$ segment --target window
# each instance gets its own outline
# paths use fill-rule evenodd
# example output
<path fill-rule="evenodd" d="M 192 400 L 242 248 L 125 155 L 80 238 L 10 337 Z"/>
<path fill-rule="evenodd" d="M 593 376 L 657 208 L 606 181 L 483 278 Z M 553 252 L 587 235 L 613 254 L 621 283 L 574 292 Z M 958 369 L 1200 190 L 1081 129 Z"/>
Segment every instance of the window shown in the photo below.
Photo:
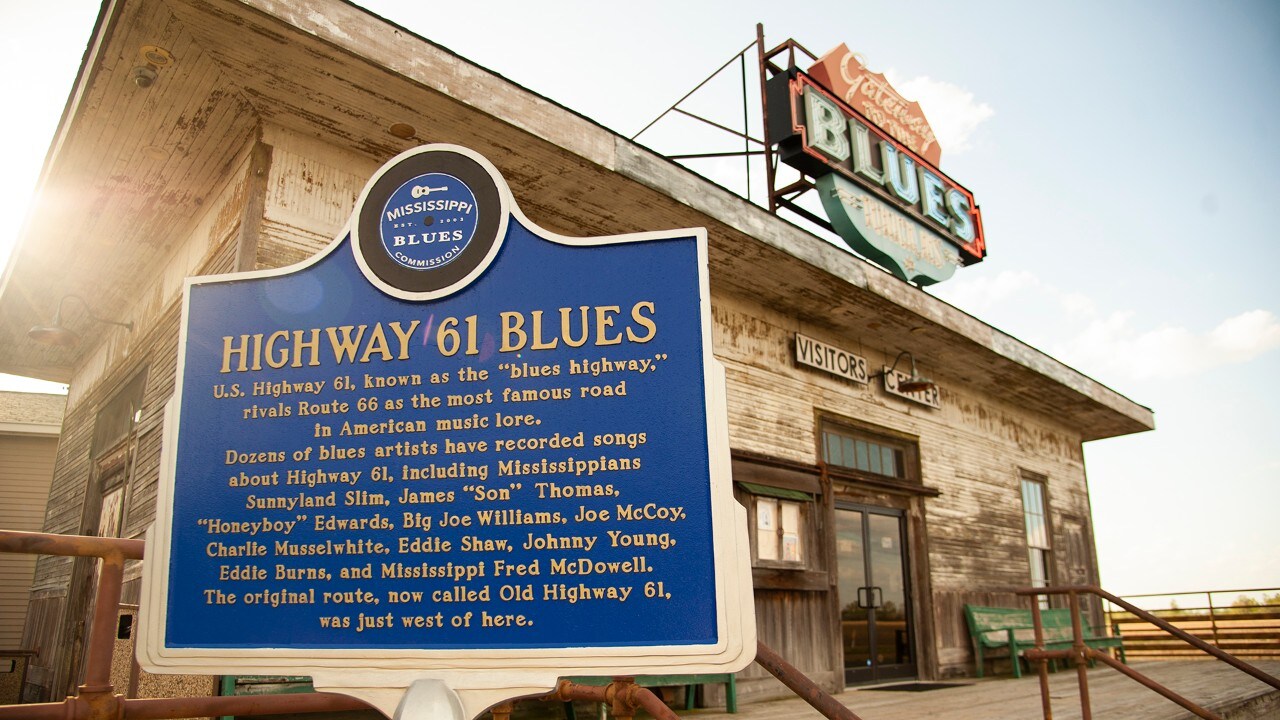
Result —
<path fill-rule="evenodd" d="M 802 540 L 802 513 L 800 503 L 768 497 L 757 497 L 755 502 L 757 547 L 757 559 L 763 561 L 776 561 L 799 564 L 804 562 L 804 544 Z"/>
<path fill-rule="evenodd" d="M 909 472 L 914 456 L 914 446 L 891 438 L 878 436 L 861 431 L 832 426 L 825 426 L 822 433 L 822 447 L 823 459 L 828 465 L 899 480 L 904 480 L 914 473 Z"/>
<path fill-rule="evenodd" d="M 1045 587 L 1049 585 L 1050 548 L 1050 538 L 1044 479 L 1025 473 L 1021 476 L 1021 491 L 1030 570 L 1031 587 Z M 1047 596 L 1041 596 L 1040 601 L 1044 606 L 1047 602 Z"/>
<path fill-rule="evenodd" d="M 135 430 L 140 418 L 146 379 L 145 368 L 125 383 L 97 414 L 91 448 L 91 455 L 98 458 L 110 453 Z"/>
<path fill-rule="evenodd" d="M 770 458 L 739 453 L 732 460 L 735 496 L 747 511 L 747 525 L 754 579 L 757 588 L 800 590 L 827 590 L 825 555 L 816 550 L 820 545 L 820 505 L 821 487 L 819 476 L 812 468 Z"/>
<path fill-rule="evenodd" d="M 106 537 L 118 537 L 122 534 L 126 517 L 136 448 L 136 434 L 141 415 L 147 373 L 145 369 L 132 376 L 100 410 L 95 419 L 91 451 L 93 459 L 94 475 L 100 502 L 96 524 L 86 524 L 84 531 Z M 84 518 L 84 523 L 92 523 L 93 519 L 91 515 Z"/>

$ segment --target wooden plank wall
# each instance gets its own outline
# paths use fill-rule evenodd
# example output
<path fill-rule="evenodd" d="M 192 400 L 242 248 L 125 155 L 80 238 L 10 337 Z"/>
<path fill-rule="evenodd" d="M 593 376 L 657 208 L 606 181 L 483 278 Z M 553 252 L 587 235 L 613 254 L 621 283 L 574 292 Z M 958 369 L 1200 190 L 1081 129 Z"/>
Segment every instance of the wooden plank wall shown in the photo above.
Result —
<path fill-rule="evenodd" d="M 132 316 L 137 327 L 126 343 L 104 343 L 91 353 L 72 382 L 73 394 L 50 490 L 45 532 L 79 534 L 95 531 L 98 499 L 88 480 L 93 474 L 90 447 L 96 414 L 119 387 L 144 368 L 148 372 L 141 417 L 135 429 L 135 466 L 125 500 L 124 537 L 140 537 L 154 518 L 159 475 L 164 407 L 174 393 L 182 282 L 188 276 L 226 273 L 235 270 L 239 238 L 247 232 L 243 210 L 252 199 L 251 142 L 227 166 L 227 172 L 206 212 L 195 220 L 173 254 L 155 261 L 149 287 L 139 294 Z M 283 130 L 269 135 L 281 148 L 271 150 L 274 172 L 268 186 L 266 219 L 260 220 L 256 267 L 277 266 L 302 260 L 327 245 L 343 226 L 357 195 L 374 166 L 367 159 L 326 150 L 323 146 Z M 54 651 L 45 653 L 33 663 L 42 688 L 29 688 L 28 698 L 59 700 L 75 670 L 74 625 L 66 620 L 85 604 L 81 597 L 66 605 L 76 563 L 70 558 L 40 557 L 32 585 L 33 610 L 26 627 L 27 643 Z M 140 592 L 141 563 L 131 562 L 126 568 L 122 603 L 137 603 Z M 298 144 L 320 159 L 289 149 Z"/>
<path fill-rule="evenodd" d="M 0 505 L 0 528 L 23 531 L 40 531 L 43 521 L 49 486 L 53 475 L 58 439 L 57 435 L 0 435 L 0 488 L 4 488 L 4 498 Z M 0 555 L 0 650 L 8 651 L 22 649 L 22 629 L 26 619 L 30 588 L 35 568 L 36 556 L 4 553 Z"/>
<path fill-rule="evenodd" d="M 916 598 L 916 630 L 929 630 L 918 653 L 926 661 L 920 669 L 923 677 L 944 677 L 972 672 L 972 656 L 961 610 L 964 603 L 1023 604 L 1007 590 L 1028 584 L 1029 576 L 1019 483 L 1020 471 L 1031 471 L 1047 478 L 1053 538 L 1053 579 L 1062 582 L 1091 582 L 1097 579 L 1080 435 L 1045 416 L 1031 413 L 997 399 L 968 392 L 957 376 L 972 369 L 947 367 L 945 358 L 919 358 L 923 371 L 941 385 L 943 409 L 933 410 L 886 395 L 875 378 L 866 386 L 795 365 L 793 355 L 794 334 L 799 332 L 864 356 L 873 369 L 892 362 L 899 349 L 881 347 L 873 330 L 875 318 L 867 317 L 868 331 L 859 337 L 840 336 L 814 321 L 785 316 L 744 297 L 722 292 L 713 293 L 714 344 L 727 369 L 732 448 L 810 465 L 818 463 L 817 427 L 823 416 L 917 440 L 923 484 L 941 492 L 938 497 L 924 498 L 917 531 L 927 533 L 925 538 L 911 538 L 918 556 L 911 559 L 927 579 L 928 591 Z M 789 602 L 761 602 L 760 628 L 784 627 L 796 608 Z M 830 669 L 829 661 L 816 643 L 789 660 L 816 677 Z M 826 626 L 826 638 L 839 638 L 836 627 Z"/>
<path fill-rule="evenodd" d="M 291 131 L 268 125 L 264 131 L 264 140 L 273 150 L 257 264 L 258 268 L 279 267 L 307 259 L 329 244 L 343 231 L 360 192 L 379 164 L 361 155 L 347 152 Z"/>
<path fill-rule="evenodd" d="M 229 173 L 206 213 L 194 221 L 173 255 L 156 260 L 148 276 L 153 279 L 134 305 L 135 329 L 125 344 L 110 341 L 94 349 L 73 380 L 43 530 L 63 534 L 95 534 L 100 498 L 90 479 L 94 477 L 91 444 L 96 416 L 118 389 L 138 372 L 147 371 L 141 417 L 135 428 L 134 470 L 126 492 L 123 537 L 140 537 L 154 518 L 156 491 L 158 485 L 164 408 L 174 389 L 182 280 L 188 275 L 225 273 L 232 270 L 240 218 L 235 204 L 243 204 L 248 153 L 241 153 L 239 161 L 229 164 Z M 88 572 L 88 564 L 68 558 L 40 556 L 32 583 L 32 607 L 24 632 L 24 643 L 42 652 L 33 662 L 24 696 L 29 700 L 60 700 L 78 676 L 77 639 L 87 598 L 67 590 Z M 122 602 L 136 604 L 140 590 L 141 562 L 129 562 L 126 568 Z"/>

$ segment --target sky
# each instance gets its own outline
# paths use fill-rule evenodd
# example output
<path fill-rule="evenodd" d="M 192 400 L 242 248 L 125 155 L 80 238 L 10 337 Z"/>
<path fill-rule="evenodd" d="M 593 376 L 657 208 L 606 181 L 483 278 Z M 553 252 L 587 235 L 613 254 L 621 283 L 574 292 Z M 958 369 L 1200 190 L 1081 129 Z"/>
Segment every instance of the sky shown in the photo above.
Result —
<path fill-rule="evenodd" d="M 818 55 L 844 42 L 923 107 L 941 141 L 943 171 L 972 191 L 982 210 L 989 258 L 928 291 L 1155 411 L 1157 431 L 1085 444 L 1102 587 L 1118 595 L 1280 587 L 1280 292 L 1272 274 L 1280 269 L 1280 144 L 1276 119 L 1280 114 L 1280 4 L 1266 1 L 1098 0 L 1058 3 L 972 1 L 968 3 L 825 0 L 800 4 L 756 1 L 512 2 L 424 3 L 403 0 L 366 0 L 365 7 L 476 63 L 630 138 L 754 40 L 758 21 L 770 48 L 790 37 Z M 1 117 L 0 258 L 8 257 L 99 9 L 89 0 L 55 0 L 49 3 L 0 2 L 0 45 L 9 97 L 20 100 Z M 662 154 L 738 150 L 742 141 L 679 116 L 668 116 L 637 139 Z M 743 125 L 743 80 L 736 61 L 680 107 L 740 129 Z M 750 186 L 741 160 L 688 160 L 690 168 L 759 203 L 763 195 L 763 165 L 752 166 Z M 754 49 L 745 56 L 749 135 L 761 136 Z M 32 388 L 20 380 L 0 376 L 0 389 Z"/>

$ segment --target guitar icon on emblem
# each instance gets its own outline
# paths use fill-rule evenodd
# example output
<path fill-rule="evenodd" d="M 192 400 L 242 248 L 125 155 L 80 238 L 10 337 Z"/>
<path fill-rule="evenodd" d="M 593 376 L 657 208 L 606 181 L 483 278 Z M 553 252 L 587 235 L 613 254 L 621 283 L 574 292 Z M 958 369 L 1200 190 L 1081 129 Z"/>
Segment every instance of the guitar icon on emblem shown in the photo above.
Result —
<path fill-rule="evenodd" d="M 417 198 L 427 196 L 432 192 L 442 192 L 448 190 L 448 186 L 445 186 L 434 188 L 427 186 L 414 186 L 411 192 L 412 198 Z"/>

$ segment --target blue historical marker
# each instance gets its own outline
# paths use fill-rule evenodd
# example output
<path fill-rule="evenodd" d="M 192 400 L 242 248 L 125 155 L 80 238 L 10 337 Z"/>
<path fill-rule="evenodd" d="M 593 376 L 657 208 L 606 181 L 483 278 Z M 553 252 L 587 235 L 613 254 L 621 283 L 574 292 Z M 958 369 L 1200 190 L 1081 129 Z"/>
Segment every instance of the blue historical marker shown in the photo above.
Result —
<path fill-rule="evenodd" d="M 162 492 L 158 569 L 148 573 L 149 594 L 162 602 L 153 656 L 244 657 L 264 652 L 413 650 L 431 657 L 529 651 L 576 654 L 583 648 L 705 648 L 713 662 L 738 661 L 742 650 L 727 650 L 726 620 L 749 621 L 750 585 L 737 563 L 745 547 L 717 547 L 725 531 L 725 481 L 713 478 L 726 450 L 712 445 L 724 422 L 708 399 L 710 370 L 705 237 L 698 230 L 600 239 L 564 239 L 535 229 L 514 209 L 500 177 L 481 157 L 460 148 L 439 145 L 405 153 L 375 175 L 356 206 L 350 232 L 308 263 L 279 271 L 194 279 L 188 283 L 170 456 L 172 477 Z"/>

